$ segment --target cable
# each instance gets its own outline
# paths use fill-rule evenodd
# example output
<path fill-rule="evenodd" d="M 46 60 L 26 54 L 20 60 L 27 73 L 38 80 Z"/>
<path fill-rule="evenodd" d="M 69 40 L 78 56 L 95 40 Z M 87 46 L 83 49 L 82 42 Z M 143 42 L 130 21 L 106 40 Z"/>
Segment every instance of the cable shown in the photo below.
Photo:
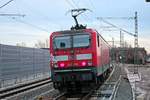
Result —
<path fill-rule="evenodd" d="M 25 17 L 25 15 L 23 14 L 8 14 L 4 13 L 6 14 L 0 14 L 0 16 L 9 16 L 13 17 L 16 16 L 21 17 Z"/>
<path fill-rule="evenodd" d="M 10 34 L 13 36 L 19 36 L 19 35 L 27 37 L 38 37 L 42 35 L 29 34 L 27 33 L 16 33 L 12 32 L 14 33 L 3 33 L 6 35 L 10 36 Z"/>
<path fill-rule="evenodd" d="M 81 15 L 86 22 L 88 22 L 90 20 L 87 15 Z M 73 3 L 78 9 L 79 7 L 74 0 L 72 0 Z"/>
<path fill-rule="evenodd" d="M 31 19 L 31 15 L 33 20 L 35 17 L 39 19 L 41 19 L 47 23 L 45 24 L 47 27 L 51 27 L 51 24 L 57 24 L 58 27 L 61 27 L 61 23 L 57 21 L 57 23 L 52 21 L 50 17 L 41 11 L 37 10 L 38 9 L 33 9 L 32 5 L 31 5 L 27 2 L 25 1 L 27 0 L 22 0 L 22 2 L 21 3 L 27 6 L 26 7 L 26 8 L 28 12 L 26 13 L 31 12 L 32 16 L 31 14 L 30 17 Z M 49 20 L 51 21 L 46 21 Z M 20 6 L 19 5 L 19 7 L 20 7 Z M 28 15 L 28 17 L 29 17 L 29 16 Z"/>
<path fill-rule="evenodd" d="M 111 19 L 115 20 L 122 19 L 133 20 L 135 18 L 133 17 L 97 17 L 100 19 L 109 19 L 113 20 Z"/>
<path fill-rule="evenodd" d="M 65 1 L 72 7 L 75 8 L 79 8 L 79 7 L 74 0 L 70 0 L 73 2 L 71 2 L 68 0 Z M 86 15 L 82 16 L 84 15 L 81 15 L 84 21 L 85 20 L 87 23 L 89 20 L 89 18 L 88 20 Z M 72 3 L 73 3 L 73 4 L 72 5 Z"/>
<path fill-rule="evenodd" d="M 73 3 L 78 9 L 79 7 L 74 0 L 72 0 Z"/>
<path fill-rule="evenodd" d="M 65 0 L 71 7 L 76 8 L 69 0 Z"/>
<path fill-rule="evenodd" d="M 92 8 L 95 9 L 95 7 L 92 1 L 90 0 L 89 0 L 89 4 L 90 3 Z"/>
<path fill-rule="evenodd" d="M 0 5 L 0 9 L 4 7 L 13 1 L 15 0 L 10 0 L 4 4 L 1 6 Z"/>
<path fill-rule="evenodd" d="M 45 32 L 50 33 L 49 31 L 45 29 L 40 27 L 27 22 L 23 21 L 24 20 L 19 20 L 14 17 L 12 17 L 12 19 L 18 22 L 31 26 L 37 29 Z"/>
<path fill-rule="evenodd" d="M 86 2 L 86 1 L 84 1 L 84 5 L 87 6 L 87 8 L 91 8 L 92 9 L 92 8 L 95 9 L 93 4 L 92 1 Z M 86 18 L 89 21 L 93 22 L 93 19 L 94 17 L 91 16 L 90 18 L 89 16 L 86 15 L 83 15 L 86 16 Z M 97 15 L 93 12 L 93 10 L 91 10 L 92 13 L 94 13 L 94 16 Z M 92 17 L 92 18 L 91 18 Z"/>
<path fill-rule="evenodd" d="M 103 19 L 99 18 L 96 19 L 101 19 L 104 23 L 108 24 L 122 31 L 124 31 L 124 32 L 129 34 L 135 37 L 136 35 L 133 33 L 126 31 L 126 30 L 119 27 Z"/>

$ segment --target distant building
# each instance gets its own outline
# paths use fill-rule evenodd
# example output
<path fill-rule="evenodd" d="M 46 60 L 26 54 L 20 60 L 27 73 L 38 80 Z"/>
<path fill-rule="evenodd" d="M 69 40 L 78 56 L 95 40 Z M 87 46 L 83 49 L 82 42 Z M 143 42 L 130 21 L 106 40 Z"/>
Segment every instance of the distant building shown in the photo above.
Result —
<path fill-rule="evenodd" d="M 111 48 L 111 59 L 117 61 L 117 62 L 128 63 L 135 64 L 133 63 L 140 64 L 145 64 L 145 61 L 147 53 L 145 49 L 146 48 L 135 48 L 137 49 L 133 48 L 122 48 L 118 47 L 120 48 Z"/>
<path fill-rule="evenodd" d="M 150 63 L 150 55 L 149 53 L 146 57 L 146 63 Z"/>

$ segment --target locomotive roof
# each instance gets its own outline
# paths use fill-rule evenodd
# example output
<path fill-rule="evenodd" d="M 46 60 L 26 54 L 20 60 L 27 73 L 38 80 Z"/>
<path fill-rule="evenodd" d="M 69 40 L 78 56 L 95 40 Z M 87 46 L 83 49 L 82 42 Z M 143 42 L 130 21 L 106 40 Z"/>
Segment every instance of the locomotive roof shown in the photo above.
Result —
<path fill-rule="evenodd" d="M 78 30 L 66 30 L 60 31 L 56 31 L 56 34 L 58 32 L 59 33 L 66 34 L 71 33 L 82 32 L 83 32 L 87 29 L 82 29 Z"/>

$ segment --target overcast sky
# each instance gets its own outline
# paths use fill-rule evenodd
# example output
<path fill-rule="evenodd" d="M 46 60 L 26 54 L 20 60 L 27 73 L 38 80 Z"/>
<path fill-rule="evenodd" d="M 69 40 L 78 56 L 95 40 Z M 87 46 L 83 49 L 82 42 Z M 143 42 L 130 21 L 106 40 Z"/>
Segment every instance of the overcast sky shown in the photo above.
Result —
<path fill-rule="evenodd" d="M 69 29 L 73 24 L 74 26 L 74 21 L 71 16 L 70 13 L 66 14 L 67 11 L 74 8 L 87 8 L 92 10 L 92 12 L 87 12 L 80 17 L 79 18 L 79 22 L 96 29 L 100 32 L 105 39 L 109 41 L 113 38 L 117 41 L 119 41 L 119 31 L 115 29 L 111 29 L 115 31 L 108 31 L 105 29 L 101 27 L 105 26 L 109 26 L 108 25 L 96 19 L 96 17 L 134 17 L 134 14 L 136 10 L 138 13 L 139 46 L 144 47 L 148 50 L 150 51 L 150 46 L 149 48 L 150 42 L 149 37 L 150 27 L 150 3 L 146 3 L 145 0 L 14 0 L 4 7 L 0 8 L 0 14 L 24 14 L 27 16 L 23 17 L 17 17 L 13 18 L 8 16 L 0 16 L 0 43 L 4 44 L 15 45 L 16 43 L 25 42 L 28 46 L 32 47 L 37 41 L 38 40 L 43 40 L 47 38 L 49 38 L 50 33 L 54 31 Z M 109 19 L 106 20 L 120 27 L 129 31 L 130 32 L 134 33 L 134 20 L 112 19 L 107 20 Z M 133 40 L 135 39 L 131 36 L 125 33 L 125 39 L 128 43 L 133 45 Z M 0 0 L 0 6 L 1 6 L 11 0 Z"/>

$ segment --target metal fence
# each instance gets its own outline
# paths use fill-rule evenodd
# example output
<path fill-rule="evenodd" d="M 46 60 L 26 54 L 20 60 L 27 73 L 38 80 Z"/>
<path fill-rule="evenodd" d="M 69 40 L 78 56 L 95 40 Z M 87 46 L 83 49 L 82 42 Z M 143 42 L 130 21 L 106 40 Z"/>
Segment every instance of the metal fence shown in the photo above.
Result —
<path fill-rule="evenodd" d="M 24 82 L 29 81 L 36 79 L 45 77 L 49 77 L 50 73 L 49 60 L 49 51 L 47 50 L 33 48 L 21 47 L 5 45 L 0 44 L 0 88 L 7 87 L 11 85 L 12 85 Z"/>

